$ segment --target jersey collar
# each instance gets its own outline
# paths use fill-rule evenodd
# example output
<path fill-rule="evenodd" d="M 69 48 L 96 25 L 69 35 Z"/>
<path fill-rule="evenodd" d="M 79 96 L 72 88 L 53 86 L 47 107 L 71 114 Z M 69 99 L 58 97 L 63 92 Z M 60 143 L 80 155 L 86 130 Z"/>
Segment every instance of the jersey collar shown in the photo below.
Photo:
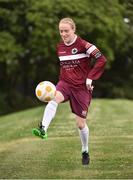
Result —
<path fill-rule="evenodd" d="M 70 46 L 71 45 L 76 41 L 77 37 L 77 36 L 76 34 L 74 40 L 70 43 L 69 44 L 65 43 L 63 43 L 67 46 Z"/>

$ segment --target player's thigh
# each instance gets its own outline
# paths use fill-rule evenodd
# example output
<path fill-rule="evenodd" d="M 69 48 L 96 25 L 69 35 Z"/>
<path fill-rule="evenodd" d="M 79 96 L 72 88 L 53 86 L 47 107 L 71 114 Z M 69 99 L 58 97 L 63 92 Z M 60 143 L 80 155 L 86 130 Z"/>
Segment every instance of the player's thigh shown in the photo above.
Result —
<path fill-rule="evenodd" d="M 57 83 L 56 87 L 57 91 L 56 97 L 56 101 L 59 103 L 67 101 L 69 99 L 70 89 L 69 84 L 61 80 Z"/>
<path fill-rule="evenodd" d="M 78 90 L 72 89 L 72 93 L 70 97 L 70 105 L 73 113 L 80 117 L 84 119 L 86 119 L 88 111 L 88 108 L 90 104 L 91 100 L 91 94 L 89 93 L 90 92 L 82 89 L 77 91 Z"/>

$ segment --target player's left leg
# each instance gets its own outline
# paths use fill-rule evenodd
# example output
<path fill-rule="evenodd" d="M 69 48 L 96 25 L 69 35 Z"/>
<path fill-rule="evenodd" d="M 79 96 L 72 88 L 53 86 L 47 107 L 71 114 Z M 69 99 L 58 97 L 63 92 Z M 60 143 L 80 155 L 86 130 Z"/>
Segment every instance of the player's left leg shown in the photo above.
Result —
<path fill-rule="evenodd" d="M 86 122 L 87 112 L 88 114 L 88 108 L 90 104 L 92 96 L 92 93 L 84 88 L 80 88 L 82 89 L 77 90 L 74 88 L 70 90 L 72 91 L 72 93 L 70 97 L 70 102 L 71 108 L 73 113 L 76 114 L 76 121 L 80 137 L 81 141 L 82 149 L 82 164 L 85 165 L 89 164 L 90 159 L 89 156 L 89 129 Z"/>
<path fill-rule="evenodd" d="M 82 164 L 84 165 L 88 165 L 90 160 L 89 153 L 89 129 L 86 123 L 86 119 L 82 118 L 78 116 L 76 116 L 76 121 L 79 133 L 80 139 L 81 139 L 82 151 Z"/>

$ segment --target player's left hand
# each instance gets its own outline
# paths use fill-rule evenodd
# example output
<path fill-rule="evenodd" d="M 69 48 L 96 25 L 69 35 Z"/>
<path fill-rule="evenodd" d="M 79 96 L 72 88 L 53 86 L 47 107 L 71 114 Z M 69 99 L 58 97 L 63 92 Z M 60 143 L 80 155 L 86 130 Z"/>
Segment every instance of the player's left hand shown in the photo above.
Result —
<path fill-rule="evenodd" d="M 87 89 L 92 91 L 94 87 L 93 85 L 92 87 L 92 80 L 87 78 L 86 81 L 86 85 Z"/>

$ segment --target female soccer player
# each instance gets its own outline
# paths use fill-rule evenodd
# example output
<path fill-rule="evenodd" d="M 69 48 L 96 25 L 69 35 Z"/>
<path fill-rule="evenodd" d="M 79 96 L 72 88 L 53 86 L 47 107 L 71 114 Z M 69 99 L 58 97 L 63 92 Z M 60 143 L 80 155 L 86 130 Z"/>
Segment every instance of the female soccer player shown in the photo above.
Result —
<path fill-rule="evenodd" d="M 85 165 L 89 164 L 90 159 L 89 154 L 89 129 L 87 125 L 86 120 L 88 109 L 91 101 L 93 88 L 92 83 L 93 80 L 97 80 L 102 75 L 106 63 L 106 59 L 99 50 L 96 46 L 88 42 L 75 34 L 76 28 L 74 21 L 70 18 L 63 18 L 59 23 L 59 31 L 62 41 L 58 44 L 57 48 L 57 52 L 60 62 L 60 74 L 59 81 L 56 86 L 57 92 L 54 100 L 50 101 L 47 105 L 45 109 L 43 118 L 41 123 L 38 129 L 33 129 L 33 134 L 34 134 L 42 138 L 47 138 L 47 130 L 52 120 L 55 116 L 57 108 L 59 103 L 66 101 L 70 101 L 71 111 L 75 114 L 77 127 L 78 129 L 82 147 L 82 164 Z M 92 58 L 96 60 L 94 65 L 92 68 L 91 63 Z"/>

